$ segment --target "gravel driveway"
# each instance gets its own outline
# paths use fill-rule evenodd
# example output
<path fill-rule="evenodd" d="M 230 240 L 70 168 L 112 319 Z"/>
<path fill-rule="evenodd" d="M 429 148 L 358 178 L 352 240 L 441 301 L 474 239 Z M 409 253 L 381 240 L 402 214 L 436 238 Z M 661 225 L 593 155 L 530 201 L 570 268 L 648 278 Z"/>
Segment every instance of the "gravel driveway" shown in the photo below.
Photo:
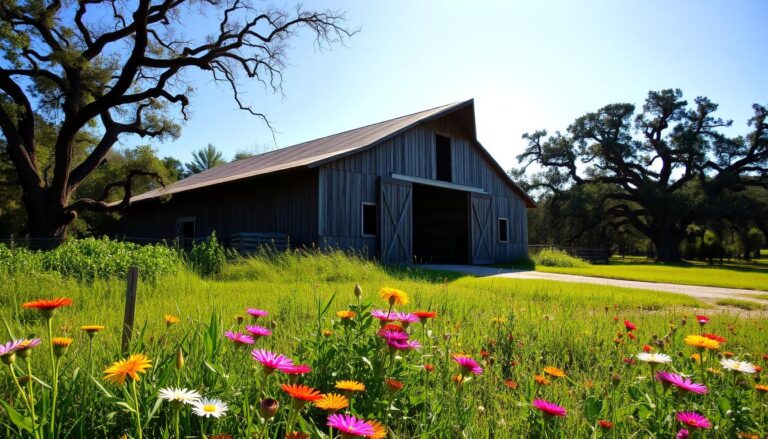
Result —
<path fill-rule="evenodd" d="M 766 291 L 743 289 L 713 287 L 637 281 L 614 279 L 534 271 L 496 268 L 484 266 L 460 265 L 447 265 L 429 264 L 421 267 L 431 269 L 460 272 L 470 274 L 479 277 L 500 277 L 518 279 L 533 279 L 605 285 L 670 292 L 684 294 L 706 301 L 711 302 L 725 298 L 735 298 L 753 301 L 768 305 L 768 301 L 749 296 L 756 294 L 766 293 Z"/>

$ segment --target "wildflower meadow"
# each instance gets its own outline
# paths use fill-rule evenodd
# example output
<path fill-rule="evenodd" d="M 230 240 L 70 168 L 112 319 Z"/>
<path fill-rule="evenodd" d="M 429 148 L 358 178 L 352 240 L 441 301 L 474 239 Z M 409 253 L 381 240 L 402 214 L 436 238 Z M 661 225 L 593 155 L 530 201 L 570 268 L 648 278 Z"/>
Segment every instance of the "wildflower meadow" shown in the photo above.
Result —
<path fill-rule="evenodd" d="M 762 376 L 768 357 L 764 316 L 724 314 L 684 296 L 618 288 L 537 281 L 478 279 L 418 270 L 391 270 L 341 254 L 313 254 L 268 261 L 240 261 L 241 267 L 226 267 L 218 278 L 202 278 L 191 271 L 140 283 L 137 325 L 129 352 L 120 352 L 122 296 L 120 279 L 85 282 L 45 273 L 3 277 L 3 314 L 7 336 L 0 348 L 2 363 L 0 437 L 260 438 L 565 437 L 764 437 L 768 420 L 768 386 Z M 257 281 L 248 273 L 262 269 L 270 271 Z"/>

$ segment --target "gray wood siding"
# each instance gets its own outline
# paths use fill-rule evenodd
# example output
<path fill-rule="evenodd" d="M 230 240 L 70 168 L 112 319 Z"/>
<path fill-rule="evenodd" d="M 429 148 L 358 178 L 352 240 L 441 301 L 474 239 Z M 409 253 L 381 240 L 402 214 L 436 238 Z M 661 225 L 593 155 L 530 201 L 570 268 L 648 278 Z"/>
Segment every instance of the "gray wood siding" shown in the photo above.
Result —
<path fill-rule="evenodd" d="M 153 200 L 134 204 L 122 221 L 123 234 L 128 237 L 171 240 L 175 238 L 177 218 L 196 217 L 196 237 L 206 237 L 215 231 L 218 237 L 226 241 L 232 234 L 240 232 L 267 232 L 287 234 L 293 246 L 311 246 L 317 242 L 317 213 L 318 203 L 317 180 L 318 172 L 314 169 L 255 178 L 216 186 L 187 193 L 176 194 L 169 201 L 162 203 Z"/>
<path fill-rule="evenodd" d="M 389 177 L 394 173 L 429 179 L 435 179 L 434 135 L 438 133 L 451 137 L 452 150 L 452 173 L 453 183 L 482 188 L 493 198 L 494 217 L 491 224 L 496 262 L 507 262 L 527 255 L 527 231 L 525 202 L 505 181 L 496 171 L 478 149 L 476 142 L 462 127 L 458 119 L 451 115 L 425 123 L 402 133 L 368 150 L 327 163 L 319 167 L 318 230 L 319 242 L 334 246 L 359 250 L 370 256 L 379 252 L 376 238 L 362 238 L 361 221 L 361 202 L 378 202 L 378 177 Z M 508 218 L 509 242 L 505 243 L 498 242 L 498 217 Z"/>

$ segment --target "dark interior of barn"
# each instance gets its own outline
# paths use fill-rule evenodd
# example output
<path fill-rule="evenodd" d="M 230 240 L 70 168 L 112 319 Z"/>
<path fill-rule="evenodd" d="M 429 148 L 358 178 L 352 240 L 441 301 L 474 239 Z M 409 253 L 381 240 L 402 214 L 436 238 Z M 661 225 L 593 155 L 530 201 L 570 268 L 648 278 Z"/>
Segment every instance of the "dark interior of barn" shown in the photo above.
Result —
<path fill-rule="evenodd" d="M 418 184 L 413 184 L 413 254 L 416 263 L 455 263 L 464 264 L 469 262 L 468 197 L 466 192 Z"/>

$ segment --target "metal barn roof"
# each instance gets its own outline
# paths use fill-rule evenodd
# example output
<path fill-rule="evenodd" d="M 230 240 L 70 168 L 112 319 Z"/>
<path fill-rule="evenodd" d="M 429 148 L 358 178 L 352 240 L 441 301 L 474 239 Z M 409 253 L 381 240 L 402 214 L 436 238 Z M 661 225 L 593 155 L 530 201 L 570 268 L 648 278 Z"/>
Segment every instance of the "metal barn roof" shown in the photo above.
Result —
<path fill-rule="evenodd" d="M 164 188 L 155 189 L 132 197 L 130 202 L 136 202 L 257 176 L 304 167 L 309 168 L 363 150 L 415 126 L 419 123 L 441 117 L 451 112 L 473 105 L 473 99 L 454 103 L 354 129 L 228 163 L 178 181 Z M 509 178 L 497 162 L 480 145 L 480 148 L 497 171 L 501 171 L 517 192 L 521 194 L 530 207 L 535 205 L 526 193 Z"/>

